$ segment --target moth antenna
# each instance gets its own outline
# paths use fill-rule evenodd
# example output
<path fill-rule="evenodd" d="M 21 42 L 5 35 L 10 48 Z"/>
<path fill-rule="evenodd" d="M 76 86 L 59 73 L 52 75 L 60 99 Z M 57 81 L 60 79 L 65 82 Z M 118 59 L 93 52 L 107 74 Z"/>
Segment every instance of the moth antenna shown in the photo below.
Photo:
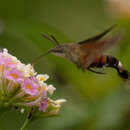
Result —
<path fill-rule="evenodd" d="M 90 68 L 88 68 L 88 70 L 94 73 L 99 74 L 105 74 L 107 73 L 99 72 L 95 71 Z"/>
<path fill-rule="evenodd" d="M 53 43 L 55 43 L 57 45 L 59 44 L 58 41 L 54 37 L 52 38 L 52 35 L 51 35 L 51 38 L 46 35 L 46 34 L 41 33 L 41 36 Z M 52 38 L 52 39 L 51 39 Z M 54 39 L 55 39 L 55 40 Z"/>
<path fill-rule="evenodd" d="M 57 45 L 60 45 L 56 38 L 52 35 L 49 36 L 54 40 Z"/>

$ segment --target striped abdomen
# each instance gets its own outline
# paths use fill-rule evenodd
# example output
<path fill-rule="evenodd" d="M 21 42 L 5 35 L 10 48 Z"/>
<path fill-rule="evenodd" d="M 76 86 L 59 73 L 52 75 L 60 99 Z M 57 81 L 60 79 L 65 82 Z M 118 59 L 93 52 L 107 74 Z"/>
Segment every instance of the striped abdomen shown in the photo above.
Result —
<path fill-rule="evenodd" d="M 120 61 L 114 57 L 112 56 L 107 56 L 103 55 L 101 56 L 97 56 L 94 62 L 89 66 L 90 68 L 94 67 L 98 68 L 107 67 L 111 67 L 116 69 L 120 77 L 124 78 L 125 79 L 129 79 L 129 72 L 123 68 L 123 67 Z"/>

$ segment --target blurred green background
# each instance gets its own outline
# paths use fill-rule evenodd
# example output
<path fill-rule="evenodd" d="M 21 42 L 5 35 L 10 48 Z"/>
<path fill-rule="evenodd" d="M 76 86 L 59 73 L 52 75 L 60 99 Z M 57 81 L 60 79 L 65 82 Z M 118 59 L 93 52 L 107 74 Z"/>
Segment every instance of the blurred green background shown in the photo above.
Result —
<path fill-rule="evenodd" d="M 130 70 L 130 62 L 129 58 L 130 46 L 130 19 L 124 17 L 117 19 L 113 19 L 110 12 L 107 11 L 109 7 L 105 1 L 101 0 L 31 0 L 0 0 L 0 47 L 8 49 L 10 53 L 16 56 L 25 63 L 29 63 L 33 61 L 35 57 L 45 52 L 54 46 L 52 43 L 41 37 L 40 33 L 52 34 L 62 43 L 79 41 L 95 35 L 103 31 L 107 28 L 116 23 L 122 29 L 126 30 L 123 40 L 107 54 L 112 54 L 120 59 L 124 65 L 124 67 Z M 38 120 L 34 122 L 29 126 L 28 130 L 102 130 L 130 130 L 130 93 L 129 84 L 124 82 L 117 74 L 115 70 L 109 69 L 105 69 L 106 75 L 98 75 L 87 71 L 84 73 L 68 61 L 59 57 L 54 56 L 50 54 L 38 61 L 38 62 L 35 66 L 36 71 L 40 73 L 46 73 L 50 75 L 48 82 L 54 85 L 57 89 L 52 97 L 53 99 L 62 98 L 67 99 L 67 103 L 64 104 L 60 112 L 60 117 L 51 118 Z M 25 120 L 25 115 L 14 111 L 13 111 L 4 114 L 4 115 L 0 120 L 0 130 L 18 130 Z"/>

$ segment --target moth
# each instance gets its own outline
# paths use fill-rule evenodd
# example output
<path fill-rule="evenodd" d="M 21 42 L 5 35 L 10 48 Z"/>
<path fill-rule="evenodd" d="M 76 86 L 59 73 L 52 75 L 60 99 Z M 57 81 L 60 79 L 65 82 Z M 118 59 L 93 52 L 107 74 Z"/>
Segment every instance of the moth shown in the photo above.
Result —
<path fill-rule="evenodd" d="M 48 51 L 46 54 L 51 53 L 57 56 L 63 57 L 75 64 L 77 67 L 82 69 L 83 71 L 88 70 L 95 73 L 102 74 L 104 74 L 103 73 L 93 70 L 93 68 L 97 68 L 110 67 L 116 69 L 120 77 L 124 79 L 129 79 L 129 73 L 128 71 L 124 69 L 122 64 L 118 59 L 113 56 L 107 55 L 102 54 L 116 43 L 120 41 L 122 36 L 122 33 L 117 33 L 113 35 L 106 38 L 103 38 L 104 36 L 112 30 L 114 26 L 113 26 L 107 29 L 103 32 L 93 37 L 86 40 L 81 41 L 76 43 L 72 43 L 60 44 L 59 43 L 53 35 L 50 35 L 50 37 L 44 34 L 42 34 L 43 37 L 56 44 L 56 46 Z M 42 54 L 39 58 L 43 56 Z"/>

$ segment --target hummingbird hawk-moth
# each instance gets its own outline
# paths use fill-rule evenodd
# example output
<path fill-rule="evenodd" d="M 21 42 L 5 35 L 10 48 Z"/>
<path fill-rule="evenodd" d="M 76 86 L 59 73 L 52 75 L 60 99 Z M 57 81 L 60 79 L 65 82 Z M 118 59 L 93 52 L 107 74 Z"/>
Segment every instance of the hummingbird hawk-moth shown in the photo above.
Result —
<path fill-rule="evenodd" d="M 124 79 L 129 79 L 129 72 L 123 68 L 123 67 L 120 61 L 116 58 L 112 56 L 109 56 L 102 54 L 111 47 L 117 42 L 120 41 L 122 33 L 117 33 L 113 35 L 103 39 L 104 36 L 113 29 L 113 26 L 103 32 L 98 35 L 95 36 L 86 40 L 75 43 L 61 44 L 59 44 L 59 43 L 53 35 L 50 35 L 50 37 L 46 36 L 48 35 L 43 34 L 41 35 L 45 38 L 56 44 L 56 46 L 48 51 L 47 54 L 50 53 L 54 54 L 54 55 L 63 57 L 67 59 L 73 63 L 77 65 L 77 67 L 82 69 L 83 71 L 88 70 L 94 72 L 94 73 L 103 74 L 103 73 L 95 71 L 91 68 L 97 68 L 108 67 L 115 68 L 117 71 L 120 77 L 121 77 Z M 39 58 L 42 56 L 43 56 L 42 54 Z"/>

